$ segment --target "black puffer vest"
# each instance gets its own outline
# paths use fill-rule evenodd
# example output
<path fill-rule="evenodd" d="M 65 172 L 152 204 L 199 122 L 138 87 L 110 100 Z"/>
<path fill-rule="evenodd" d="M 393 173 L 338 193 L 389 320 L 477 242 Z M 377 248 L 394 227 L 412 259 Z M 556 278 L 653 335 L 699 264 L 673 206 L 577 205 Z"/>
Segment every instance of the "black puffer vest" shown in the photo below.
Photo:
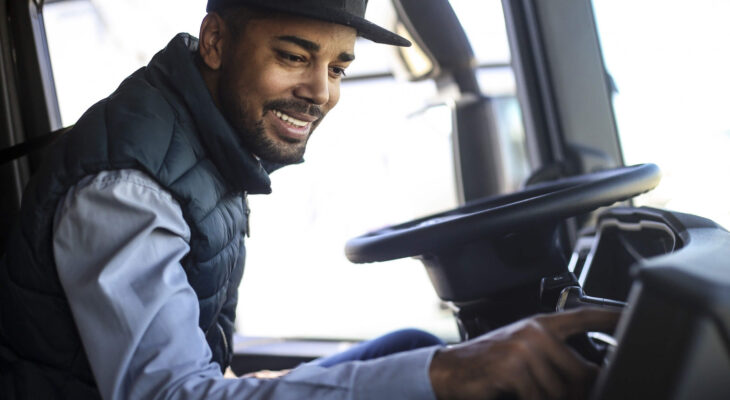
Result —
<path fill-rule="evenodd" d="M 242 277 L 245 252 L 243 241 L 247 220 L 245 194 L 270 193 L 269 175 L 257 160 L 240 145 L 234 132 L 216 107 L 194 63 L 195 38 L 182 34 L 176 37 L 151 62 L 124 81 L 115 93 L 93 106 L 61 140 L 26 189 L 20 220 L 8 244 L 6 257 L 0 262 L 0 399 L 98 398 L 99 394 L 57 274 L 52 251 L 52 230 L 55 211 L 62 196 L 82 178 L 104 170 L 137 169 L 143 171 L 168 190 L 179 203 L 191 231 L 190 253 L 181 261 L 189 282 L 199 297 L 200 313 L 199 327 L 205 332 L 215 360 L 224 369 L 232 357 L 232 337 L 238 286 Z"/>

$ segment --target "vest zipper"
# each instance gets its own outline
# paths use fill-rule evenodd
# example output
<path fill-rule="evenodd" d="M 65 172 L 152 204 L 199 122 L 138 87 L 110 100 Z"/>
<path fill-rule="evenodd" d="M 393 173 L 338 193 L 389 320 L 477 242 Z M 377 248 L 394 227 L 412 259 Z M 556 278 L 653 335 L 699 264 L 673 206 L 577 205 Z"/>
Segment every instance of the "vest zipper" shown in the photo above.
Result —
<path fill-rule="evenodd" d="M 248 199 L 247 191 L 244 191 L 244 193 L 243 198 L 244 196 L 245 209 L 246 225 L 245 229 L 246 229 L 245 235 L 250 238 L 250 222 L 249 224 L 250 216 L 250 209 Z"/>
<path fill-rule="evenodd" d="M 225 355 L 227 355 L 230 351 L 225 333 L 222 327 L 219 323 L 216 322 L 216 326 L 217 326 L 223 340 L 225 351 Z"/>

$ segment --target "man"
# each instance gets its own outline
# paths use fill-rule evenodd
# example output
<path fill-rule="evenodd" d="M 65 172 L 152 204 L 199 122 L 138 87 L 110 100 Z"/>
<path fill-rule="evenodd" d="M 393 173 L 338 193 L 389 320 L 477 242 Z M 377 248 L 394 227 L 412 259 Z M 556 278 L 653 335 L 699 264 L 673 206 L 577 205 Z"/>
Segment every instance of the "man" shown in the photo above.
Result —
<path fill-rule="evenodd" d="M 230 363 L 237 291 L 242 276 L 247 218 L 246 195 L 269 193 L 269 173 L 281 165 L 300 162 L 310 135 L 338 101 L 340 79 L 353 59 L 356 35 L 391 45 L 408 45 L 405 39 L 363 20 L 366 0 L 210 0 L 198 40 L 180 34 L 147 65 L 125 80 L 114 94 L 93 106 L 55 147 L 26 190 L 20 220 L 0 269 L 0 393 L 7 399 L 74 398 L 136 399 L 159 398 L 268 398 L 449 399 L 494 398 L 509 392 L 524 398 L 579 398 L 587 392 L 596 369 L 563 344 L 563 339 L 577 332 L 612 328 L 617 315 L 594 311 L 536 317 L 498 330 L 473 342 L 449 348 L 431 346 L 359 362 L 348 362 L 352 354 L 299 367 L 277 379 L 225 379 L 221 372 Z"/>

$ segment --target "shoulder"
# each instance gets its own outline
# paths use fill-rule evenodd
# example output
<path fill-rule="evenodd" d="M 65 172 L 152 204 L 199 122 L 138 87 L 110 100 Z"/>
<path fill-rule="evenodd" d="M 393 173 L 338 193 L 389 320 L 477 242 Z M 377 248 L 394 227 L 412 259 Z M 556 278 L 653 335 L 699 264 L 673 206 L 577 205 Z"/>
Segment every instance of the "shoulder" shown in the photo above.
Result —
<path fill-rule="evenodd" d="M 169 183 L 194 166 L 201 156 L 202 150 L 194 136 L 195 130 L 180 113 L 185 111 L 174 105 L 170 95 L 151 85 L 144 77 L 145 69 L 141 69 L 124 81 L 114 93 L 90 108 L 67 135 L 66 149 L 65 153 L 74 154 L 79 161 L 86 163 L 81 168 L 88 173 L 93 173 L 95 169 L 115 169 L 134 168 L 143 170 L 164 183 Z"/>
<path fill-rule="evenodd" d="M 101 219 L 108 222 L 107 229 L 119 229 L 123 226 L 132 225 L 136 221 L 142 224 L 161 227 L 178 234 L 188 240 L 190 235 L 190 230 L 183 216 L 181 206 L 169 192 L 149 175 L 139 170 L 124 169 L 120 170 L 103 171 L 84 177 L 71 187 L 59 203 L 55 215 L 55 225 L 64 218 L 70 218 L 88 223 L 90 219 Z M 122 225 L 113 226 L 115 221 Z"/>
<path fill-rule="evenodd" d="M 105 114 L 107 129 L 112 133 L 118 131 L 127 134 L 135 128 L 143 126 L 159 135 L 169 134 L 172 130 L 173 124 L 177 121 L 178 117 L 176 110 L 162 91 L 149 83 L 144 76 L 145 68 L 142 68 L 123 81 L 115 92 L 106 99 Z"/>
<path fill-rule="evenodd" d="M 166 202 L 174 203 L 174 205 L 179 206 L 171 194 L 152 177 L 146 173 L 135 169 L 124 169 L 120 170 L 108 170 L 102 171 L 94 175 L 90 175 L 83 178 L 73 187 L 77 191 L 113 191 L 117 188 L 134 188 L 138 191 L 151 194 Z"/>

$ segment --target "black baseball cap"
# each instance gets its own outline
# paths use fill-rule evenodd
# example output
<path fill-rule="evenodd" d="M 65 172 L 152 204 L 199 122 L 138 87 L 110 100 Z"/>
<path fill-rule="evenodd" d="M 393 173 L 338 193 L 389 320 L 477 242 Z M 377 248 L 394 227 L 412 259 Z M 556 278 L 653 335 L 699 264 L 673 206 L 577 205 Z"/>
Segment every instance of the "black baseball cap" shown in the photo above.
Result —
<path fill-rule="evenodd" d="M 368 21 L 364 17 L 368 0 L 208 0 L 207 7 L 207 12 L 214 12 L 237 6 L 252 6 L 312 18 L 344 25 L 355 28 L 361 37 L 380 43 L 398 46 L 411 46 L 410 41 L 390 31 Z"/>

